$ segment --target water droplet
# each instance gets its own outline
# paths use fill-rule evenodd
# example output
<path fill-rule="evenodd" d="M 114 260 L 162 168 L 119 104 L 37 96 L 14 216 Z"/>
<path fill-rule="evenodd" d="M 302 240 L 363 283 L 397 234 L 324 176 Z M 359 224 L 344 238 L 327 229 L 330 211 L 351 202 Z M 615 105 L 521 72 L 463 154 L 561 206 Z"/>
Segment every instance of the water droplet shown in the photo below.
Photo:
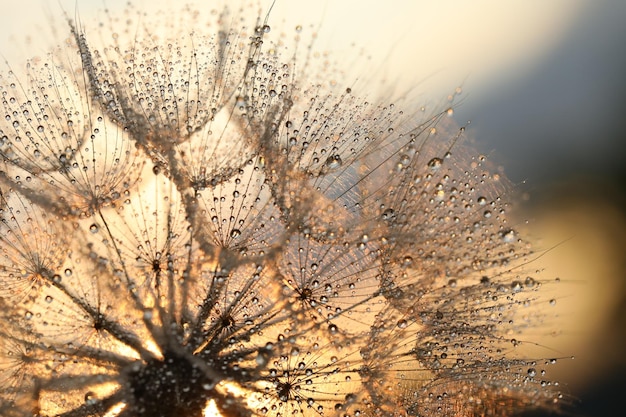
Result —
<path fill-rule="evenodd" d="M 511 284 L 511 288 L 513 293 L 517 293 L 521 291 L 522 290 L 522 286 L 521 282 L 517 281 L 513 281 Z"/>
<path fill-rule="evenodd" d="M 237 238 L 241 236 L 241 231 L 238 229 L 233 229 L 230 233 L 230 237 L 233 238 Z"/>
<path fill-rule="evenodd" d="M 435 171 L 440 169 L 443 163 L 443 161 L 441 158 L 435 157 L 430 160 L 427 165 L 431 170 Z"/>
<path fill-rule="evenodd" d="M 389 221 L 387 220 L 392 220 L 395 214 L 394 210 L 390 208 L 387 209 L 383 211 L 381 218 L 382 216 L 382 220 Z"/>
<path fill-rule="evenodd" d="M 403 319 L 402 319 L 397 322 L 397 327 L 401 329 L 403 329 L 407 327 L 408 325 L 407 321 Z"/>
<path fill-rule="evenodd" d="M 342 160 L 340 156 L 338 155 L 335 155 L 331 156 L 326 159 L 325 166 L 329 169 L 336 169 L 342 166 Z"/>
<path fill-rule="evenodd" d="M 501 231 L 501 236 L 504 242 L 509 243 L 514 242 L 515 240 L 515 232 L 512 230 L 506 230 L 502 232 Z"/>
<path fill-rule="evenodd" d="M 260 352 L 259 352 L 256 357 L 256 360 L 255 360 L 258 366 L 265 366 L 268 362 L 266 355 Z"/>
<path fill-rule="evenodd" d="M 89 229 L 91 233 L 97 233 L 99 229 L 97 225 L 95 224 L 91 224 L 93 225 L 90 225 Z"/>
<path fill-rule="evenodd" d="M 91 390 L 84 395 L 84 400 L 86 404 L 92 405 L 96 403 L 97 401 L 97 399 L 95 395 Z"/>

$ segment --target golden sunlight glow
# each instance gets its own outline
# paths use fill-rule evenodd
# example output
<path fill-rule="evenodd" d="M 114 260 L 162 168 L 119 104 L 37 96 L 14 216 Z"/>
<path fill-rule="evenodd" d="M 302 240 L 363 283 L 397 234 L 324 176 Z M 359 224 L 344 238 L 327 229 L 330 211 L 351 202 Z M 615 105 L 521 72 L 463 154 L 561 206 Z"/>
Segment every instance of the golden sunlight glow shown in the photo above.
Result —
<path fill-rule="evenodd" d="M 163 358 L 162 352 L 158 346 L 153 340 L 150 339 L 145 341 L 145 345 L 146 349 L 160 358 Z"/>
<path fill-rule="evenodd" d="M 113 417 L 118 416 L 121 412 L 126 406 L 126 404 L 122 403 L 120 403 L 112 408 L 111 410 L 104 415 L 104 417 Z"/>
<path fill-rule="evenodd" d="M 605 372 L 622 356 L 619 346 L 612 338 L 618 337 L 611 319 L 625 290 L 623 263 L 623 250 L 626 233 L 626 217 L 612 203 L 586 199 L 561 201 L 555 198 L 553 205 L 543 207 L 538 211 L 533 228 L 544 237 L 547 247 L 556 246 L 535 263 L 537 268 L 544 268 L 548 271 L 559 271 L 564 286 L 559 289 L 563 295 L 552 309 L 557 309 L 561 317 L 568 317 L 567 323 L 558 333 L 546 335 L 539 342 L 549 346 L 558 353 L 565 352 L 576 357 L 575 367 L 571 362 L 561 361 L 551 372 L 563 380 L 567 380 L 570 388 L 581 390 Z"/>
<path fill-rule="evenodd" d="M 219 412 L 215 403 L 215 401 L 211 400 L 208 405 L 205 409 L 204 412 L 204 416 L 207 417 L 221 417 L 221 415 Z"/>
<path fill-rule="evenodd" d="M 234 383 L 222 382 L 217 385 L 216 389 L 221 392 L 226 393 L 233 397 L 238 397 L 244 399 L 248 406 L 252 409 L 259 407 L 259 402 L 252 396 L 250 392 L 242 389 Z M 222 417 L 214 400 L 210 400 L 207 406 L 204 410 L 204 417 Z"/>

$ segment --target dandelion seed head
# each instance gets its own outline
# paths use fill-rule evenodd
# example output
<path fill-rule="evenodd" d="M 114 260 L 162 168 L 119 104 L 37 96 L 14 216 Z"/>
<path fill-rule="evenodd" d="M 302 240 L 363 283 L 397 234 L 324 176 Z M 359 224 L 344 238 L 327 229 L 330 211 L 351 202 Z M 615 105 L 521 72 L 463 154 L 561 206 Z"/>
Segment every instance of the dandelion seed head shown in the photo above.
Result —
<path fill-rule="evenodd" d="M 72 416 L 273 416 L 478 415 L 509 415 L 518 408 L 548 406 L 561 398 L 555 384 L 544 378 L 545 363 L 517 348 L 546 313 L 534 305 L 551 304 L 552 297 L 541 292 L 545 279 L 528 269 L 534 257 L 510 211 L 510 186 L 493 165 L 464 142 L 465 128 L 454 127 L 449 106 L 419 114 L 407 99 L 389 103 L 372 93 L 365 99 L 340 79 L 314 69 L 320 62 L 304 65 L 270 26 L 265 13 L 251 16 L 244 10 L 210 12 L 207 17 L 193 8 L 184 8 L 174 16 L 144 16 L 132 8 L 120 17 L 108 13 L 102 26 L 69 18 L 67 52 L 57 50 L 45 60 L 30 62 L 23 76 L 9 70 L 0 80 L 0 93 L 5 119 L 0 124 L 0 249 L 0 388 L 0 408 L 11 415 Z"/>

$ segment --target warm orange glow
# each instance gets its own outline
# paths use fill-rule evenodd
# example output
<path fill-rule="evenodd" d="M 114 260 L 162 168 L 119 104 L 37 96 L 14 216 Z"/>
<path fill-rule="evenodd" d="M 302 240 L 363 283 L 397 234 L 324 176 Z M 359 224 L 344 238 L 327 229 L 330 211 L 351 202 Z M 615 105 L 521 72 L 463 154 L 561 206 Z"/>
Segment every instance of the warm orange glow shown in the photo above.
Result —
<path fill-rule="evenodd" d="M 533 228 L 544 237 L 546 247 L 556 245 L 552 250 L 536 262 L 534 266 L 557 272 L 563 281 L 558 290 L 560 294 L 554 307 L 560 316 L 566 318 L 555 332 L 544 336 L 539 342 L 549 347 L 559 354 L 575 355 L 575 361 L 561 361 L 552 372 L 558 372 L 558 378 L 567 381 L 569 386 L 580 390 L 604 372 L 609 372 L 612 363 L 619 360 L 621 353 L 618 347 L 619 332 L 615 332 L 611 319 L 624 292 L 623 269 L 623 250 L 626 231 L 626 217 L 609 202 L 604 202 L 599 199 L 565 199 L 559 197 L 554 199 L 553 203 L 540 208 Z"/>
<path fill-rule="evenodd" d="M 220 414 L 214 401 L 212 399 L 207 406 L 204 411 L 204 416 L 207 417 L 221 417 L 221 414 Z"/>
<path fill-rule="evenodd" d="M 121 412 L 126 406 L 126 404 L 122 403 L 120 403 L 112 408 L 111 410 L 104 415 L 104 417 L 113 417 L 118 416 Z"/>

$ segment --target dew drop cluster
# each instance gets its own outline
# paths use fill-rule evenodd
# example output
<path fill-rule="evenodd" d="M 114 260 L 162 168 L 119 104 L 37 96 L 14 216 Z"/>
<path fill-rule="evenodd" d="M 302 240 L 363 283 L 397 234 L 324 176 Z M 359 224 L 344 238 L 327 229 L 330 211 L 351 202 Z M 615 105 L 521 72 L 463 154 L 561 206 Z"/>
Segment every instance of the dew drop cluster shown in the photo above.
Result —
<path fill-rule="evenodd" d="M 189 9 L 169 21 L 110 16 L 110 26 L 69 23 L 69 43 L 44 59 L 29 62 L 24 72 L 7 69 L 0 77 L 0 218 L 0 414 L 4 416 L 80 417 L 97 416 L 201 417 L 211 408 L 223 416 L 444 416 L 507 415 L 529 407 L 551 407 L 562 399 L 558 384 L 545 371 L 554 360 L 531 356 L 522 348 L 545 319 L 546 305 L 557 302 L 541 293 L 547 282 L 532 266 L 533 253 L 517 223 L 509 219 L 511 187 L 490 162 L 463 143 L 465 129 L 454 128 L 449 109 L 417 113 L 415 103 L 384 103 L 345 85 L 312 73 L 288 52 L 286 37 L 262 19 L 247 19 L 245 13 L 214 11 L 208 15 Z"/>

